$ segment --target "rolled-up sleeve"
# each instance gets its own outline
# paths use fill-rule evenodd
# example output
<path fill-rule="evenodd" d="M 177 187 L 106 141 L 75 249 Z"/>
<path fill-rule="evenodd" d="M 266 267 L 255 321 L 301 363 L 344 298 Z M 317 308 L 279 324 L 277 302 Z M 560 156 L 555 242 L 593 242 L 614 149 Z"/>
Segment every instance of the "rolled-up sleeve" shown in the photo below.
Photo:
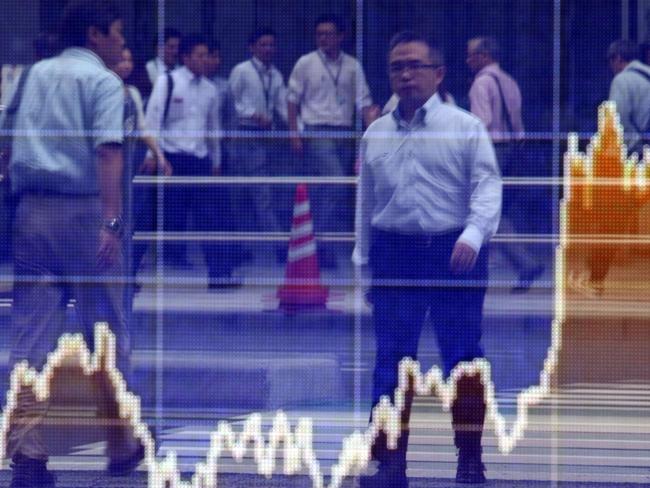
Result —
<path fill-rule="evenodd" d="M 366 141 L 362 139 L 360 153 L 361 160 L 360 175 L 358 181 L 356 199 L 355 228 L 356 241 L 352 256 L 352 262 L 359 267 L 368 264 L 370 241 L 372 213 L 374 208 L 374 186 L 372 168 L 366 162 Z"/>
<path fill-rule="evenodd" d="M 115 143 L 122 144 L 124 136 L 123 123 L 125 97 L 124 88 L 121 82 L 113 74 L 108 74 L 97 83 L 94 99 L 92 125 L 94 136 L 93 144 L 95 148 L 103 144 Z"/>
<path fill-rule="evenodd" d="M 468 163 L 470 167 L 470 210 L 464 230 L 459 239 L 465 242 L 478 252 L 483 244 L 495 234 L 499 225 L 502 200 L 502 182 L 493 147 L 487 132 L 481 123 L 477 122 L 468 140 Z"/>

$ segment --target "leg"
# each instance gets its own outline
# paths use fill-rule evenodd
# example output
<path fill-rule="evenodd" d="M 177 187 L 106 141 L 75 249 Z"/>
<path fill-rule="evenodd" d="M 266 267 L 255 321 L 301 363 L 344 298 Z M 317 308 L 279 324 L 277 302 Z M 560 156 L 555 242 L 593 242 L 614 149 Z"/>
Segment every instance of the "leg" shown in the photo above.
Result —
<path fill-rule="evenodd" d="M 447 377 L 458 363 L 482 357 L 483 353 L 480 345 L 482 310 L 486 288 L 482 283 L 487 283 L 487 253 L 484 249 L 480 254 L 474 270 L 465 278 L 474 282 L 451 288 L 436 289 L 432 293 L 431 311 L 435 318 L 435 329 L 443 360 L 444 372 Z M 461 377 L 457 385 L 457 394 L 452 406 L 452 419 L 455 436 L 455 444 L 459 451 L 459 461 L 456 481 L 463 483 L 472 483 L 485 481 L 481 459 L 481 440 L 486 407 L 484 400 L 484 388 L 478 375 Z"/>
<path fill-rule="evenodd" d="M 12 338 L 10 365 L 12 369 L 18 362 L 25 361 L 32 367 L 41 370 L 47 359 L 47 354 L 55 349 L 59 337 L 65 330 L 65 310 L 63 302 L 63 289 L 55 273 L 58 268 L 56 257 L 51 254 L 51 239 L 55 234 L 47 227 L 53 222 L 47 214 L 48 205 L 30 197 L 23 197 L 18 208 L 14 230 L 14 300 L 12 310 L 11 333 Z M 49 400 L 37 401 L 32 388 L 24 387 L 17 392 L 16 405 L 10 420 L 7 444 L 7 454 L 12 460 L 12 486 L 40 486 L 44 488 L 54 486 L 53 476 L 47 472 L 48 450 L 42 436 L 42 425 L 49 407 Z"/>
<path fill-rule="evenodd" d="M 65 243 L 69 251 L 65 270 L 73 280 L 72 289 L 77 301 L 78 316 L 88 344 L 94 348 L 94 327 L 99 322 L 106 322 L 115 338 L 115 356 L 116 366 L 128 385 L 131 379 L 130 351 L 130 334 L 126 323 L 123 297 L 126 272 L 121 257 L 108 269 L 100 270 L 96 265 L 96 257 L 99 241 L 101 214 L 98 202 L 95 200 L 90 203 L 82 202 L 76 209 L 72 207 L 68 210 L 71 215 L 71 222 L 77 227 L 69 229 L 69 241 Z M 130 458 L 138 451 L 139 446 L 127 421 L 120 418 L 114 387 L 106 370 L 99 370 L 93 379 L 100 421 L 106 422 L 107 448 L 107 455 L 112 461 Z"/>
<path fill-rule="evenodd" d="M 181 185 L 169 185 L 164 188 L 163 192 L 164 230 L 167 232 L 184 232 L 187 228 L 187 208 L 193 192 L 195 188 Z M 164 245 L 164 260 L 173 264 L 185 264 L 187 260 L 185 242 L 166 242 Z M 192 171 L 186 157 L 183 155 L 165 154 L 171 164 L 175 176 L 190 176 Z"/>

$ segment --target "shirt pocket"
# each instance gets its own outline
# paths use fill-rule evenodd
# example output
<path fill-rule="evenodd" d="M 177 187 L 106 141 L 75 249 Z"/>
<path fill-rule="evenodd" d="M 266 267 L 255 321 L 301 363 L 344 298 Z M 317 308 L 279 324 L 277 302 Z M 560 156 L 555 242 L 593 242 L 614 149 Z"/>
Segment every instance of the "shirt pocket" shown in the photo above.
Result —
<path fill-rule="evenodd" d="M 185 117 L 186 107 L 186 102 L 183 97 L 173 96 L 169 104 L 169 109 L 167 117 L 167 120 L 171 122 L 177 122 Z"/>

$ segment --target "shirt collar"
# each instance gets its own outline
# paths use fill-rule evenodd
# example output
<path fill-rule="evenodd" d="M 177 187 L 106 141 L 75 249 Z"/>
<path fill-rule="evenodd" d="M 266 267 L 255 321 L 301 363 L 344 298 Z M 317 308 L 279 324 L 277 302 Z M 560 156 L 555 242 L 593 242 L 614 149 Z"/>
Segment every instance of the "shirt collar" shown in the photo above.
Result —
<path fill-rule="evenodd" d="M 399 108 L 399 102 L 395 109 L 391 113 L 398 127 L 404 129 L 411 129 L 416 127 L 425 125 L 429 114 L 433 113 L 442 103 L 442 100 L 437 92 L 420 107 L 416 110 L 414 118 L 412 121 L 407 121 L 402 118 Z"/>
<path fill-rule="evenodd" d="M 82 47 L 71 47 L 64 50 L 61 54 L 63 56 L 75 57 L 89 61 L 105 69 L 108 69 L 103 61 L 96 53 L 89 49 Z"/>
<path fill-rule="evenodd" d="M 252 63 L 253 63 L 255 68 L 265 73 L 267 73 L 271 71 L 272 67 L 272 65 L 267 66 L 261 61 L 254 56 L 252 56 L 251 59 Z"/>
<path fill-rule="evenodd" d="M 632 60 L 631 62 L 627 64 L 623 71 L 633 69 L 640 69 L 644 71 L 648 71 L 650 67 L 641 62 L 637 60 Z"/>
<path fill-rule="evenodd" d="M 196 76 L 185 66 L 181 66 L 178 70 L 179 73 L 191 83 L 199 84 L 204 76 Z"/>
<path fill-rule="evenodd" d="M 499 63 L 495 62 L 493 62 L 483 68 L 477 72 L 476 77 L 477 77 L 483 74 L 492 73 L 496 73 L 500 72 L 500 67 Z"/>
<path fill-rule="evenodd" d="M 342 62 L 343 56 L 343 51 L 339 51 L 339 54 L 336 60 L 332 61 L 321 49 L 318 49 L 317 51 L 322 59 L 329 63 L 338 64 Z"/>

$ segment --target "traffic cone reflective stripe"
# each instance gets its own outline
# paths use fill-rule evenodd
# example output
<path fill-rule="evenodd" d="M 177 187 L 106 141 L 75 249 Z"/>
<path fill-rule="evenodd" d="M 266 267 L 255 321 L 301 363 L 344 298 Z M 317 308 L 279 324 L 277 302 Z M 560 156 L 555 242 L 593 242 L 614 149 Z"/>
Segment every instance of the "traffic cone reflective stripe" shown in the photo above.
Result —
<path fill-rule="evenodd" d="M 320 274 L 317 256 L 317 248 L 313 232 L 313 225 L 306 185 L 300 183 L 296 190 L 295 202 L 292 227 L 285 278 L 285 283 L 277 292 L 281 308 L 292 309 L 303 307 L 324 307 L 328 297 L 328 289 L 320 284 Z"/>

